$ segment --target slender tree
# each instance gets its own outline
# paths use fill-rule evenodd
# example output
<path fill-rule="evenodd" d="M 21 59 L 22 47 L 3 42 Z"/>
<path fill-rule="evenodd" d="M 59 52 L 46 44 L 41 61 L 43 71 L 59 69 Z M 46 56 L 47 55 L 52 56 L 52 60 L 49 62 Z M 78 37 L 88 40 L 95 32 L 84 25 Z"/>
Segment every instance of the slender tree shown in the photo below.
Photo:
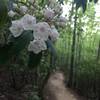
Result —
<path fill-rule="evenodd" d="M 75 9 L 75 14 L 74 27 L 72 39 L 72 45 L 71 50 L 71 54 L 70 67 L 69 78 L 68 85 L 69 87 L 73 85 L 73 81 L 74 69 L 74 59 L 75 51 L 76 39 L 76 35 L 77 21 L 77 9 Z"/>

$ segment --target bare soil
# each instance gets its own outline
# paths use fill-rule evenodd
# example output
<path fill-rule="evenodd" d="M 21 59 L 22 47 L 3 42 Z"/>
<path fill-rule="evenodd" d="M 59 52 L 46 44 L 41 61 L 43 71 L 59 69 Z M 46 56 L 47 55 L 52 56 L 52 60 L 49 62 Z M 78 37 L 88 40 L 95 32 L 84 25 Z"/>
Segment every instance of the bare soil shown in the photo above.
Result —
<path fill-rule="evenodd" d="M 21 79 L 23 79 L 23 76 L 22 78 L 20 77 L 24 75 L 20 75 L 22 74 L 22 72 L 17 75 L 15 79 L 16 79 L 16 86 L 17 86 L 19 90 L 16 90 L 12 87 L 13 85 L 11 80 L 13 79 L 9 76 L 11 76 L 11 74 L 8 70 L 2 69 L 0 69 L 0 100 L 28 100 L 28 97 L 32 96 L 33 94 L 34 96 L 33 90 L 32 79 L 36 79 L 33 77 L 34 73 L 32 74 L 33 73 L 28 73 L 28 77 L 27 75 L 25 82 Z M 44 100 L 86 100 L 84 99 L 77 94 L 77 93 L 70 89 L 65 87 L 64 80 L 64 76 L 62 72 L 58 72 L 58 71 L 56 72 L 51 74 L 45 86 L 44 87 L 43 94 Z M 30 81 L 28 82 L 26 83 L 28 84 L 23 84 L 27 82 L 26 81 Z M 20 90 L 19 87 L 22 87 Z M 32 75 L 29 75 L 30 74 Z"/>
<path fill-rule="evenodd" d="M 62 72 L 56 72 L 52 74 L 48 80 L 48 81 L 45 87 L 44 88 L 43 95 L 45 100 L 86 100 L 84 99 L 76 93 L 70 89 L 65 87 L 64 80 L 64 76 Z"/>

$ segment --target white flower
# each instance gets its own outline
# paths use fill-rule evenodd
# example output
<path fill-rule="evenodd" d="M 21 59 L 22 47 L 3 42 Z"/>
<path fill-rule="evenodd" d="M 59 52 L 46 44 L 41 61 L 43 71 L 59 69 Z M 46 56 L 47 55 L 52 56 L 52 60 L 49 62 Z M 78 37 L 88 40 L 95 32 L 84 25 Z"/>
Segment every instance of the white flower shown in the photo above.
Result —
<path fill-rule="evenodd" d="M 20 11 L 23 15 L 24 14 L 28 11 L 28 8 L 25 6 L 20 6 Z"/>
<path fill-rule="evenodd" d="M 34 6 L 30 6 L 31 10 L 35 11 L 33 10 L 35 10 Z"/>
<path fill-rule="evenodd" d="M 46 50 L 47 48 L 46 43 L 41 39 L 36 39 L 32 41 L 31 41 L 28 47 L 28 51 L 34 52 L 36 54 L 40 53 L 42 50 Z"/>
<path fill-rule="evenodd" d="M 65 27 L 66 25 L 66 21 L 67 21 L 66 17 L 61 16 L 56 20 L 59 22 L 56 22 L 58 26 Z"/>
<path fill-rule="evenodd" d="M 13 3 L 13 8 L 16 9 L 18 8 L 18 5 L 15 3 Z"/>
<path fill-rule="evenodd" d="M 13 11 L 11 9 L 8 13 L 8 14 L 9 17 L 13 17 L 17 14 Z"/>
<path fill-rule="evenodd" d="M 27 14 L 25 15 L 21 18 L 21 22 L 22 20 L 24 30 L 33 30 L 34 26 L 35 23 L 36 25 L 36 18 L 34 16 Z"/>
<path fill-rule="evenodd" d="M 44 17 L 48 19 L 51 19 L 55 16 L 54 11 L 50 8 L 48 8 L 44 10 Z"/>
<path fill-rule="evenodd" d="M 36 0 L 28 0 L 32 5 L 35 1 Z"/>
<path fill-rule="evenodd" d="M 51 3 L 56 3 L 56 0 L 48 0 L 50 4 Z"/>
<path fill-rule="evenodd" d="M 51 27 L 52 33 L 50 35 L 51 40 L 54 42 L 59 38 L 59 34 L 57 30 L 53 24 Z"/>
<path fill-rule="evenodd" d="M 47 40 L 50 33 L 51 33 L 51 29 L 48 23 L 44 22 L 40 22 L 35 25 L 33 31 L 34 29 L 34 35 L 33 33 L 34 38 L 37 38 L 35 39 L 39 38 L 43 39 L 45 42 Z"/>
<path fill-rule="evenodd" d="M 66 23 L 64 22 L 56 22 L 57 25 L 61 27 L 65 27 L 66 25 Z"/>
<path fill-rule="evenodd" d="M 63 22 L 67 23 L 66 22 L 66 17 L 60 16 L 58 19 L 58 21 Z"/>
<path fill-rule="evenodd" d="M 12 21 L 12 26 L 9 28 L 11 32 L 14 37 L 19 37 L 22 33 L 24 31 L 22 23 L 20 20 L 15 20 L 17 21 Z"/>

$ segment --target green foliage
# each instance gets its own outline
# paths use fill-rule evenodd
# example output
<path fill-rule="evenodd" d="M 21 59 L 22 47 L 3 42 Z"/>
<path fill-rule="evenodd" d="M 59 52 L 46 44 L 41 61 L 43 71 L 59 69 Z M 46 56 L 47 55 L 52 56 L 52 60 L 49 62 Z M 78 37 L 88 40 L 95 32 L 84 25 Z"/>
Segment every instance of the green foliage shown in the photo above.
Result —
<path fill-rule="evenodd" d="M 77 73 L 77 79 L 76 77 L 77 83 L 77 87 L 79 90 L 81 94 L 87 95 L 91 95 L 91 91 L 93 94 L 95 90 L 97 92 L 99 93 L 98 88 L 100 88 L 99 83 L 100 85 L 100 80 L 99 82 L 100 78 L 100 71 L 99 64 L 98 64 L 92 60 L 90 61 L 91 60 L 87 61 L 82 61 L 82 63 L 80 67 L 78 68 Z"/>
<path fill-rule="evenodd" d="M 75 51 L 74 72 L 75 76 L 74 77 L 74 81 L 76 82 L 76 86 L 75 87 L 79 89 L 83 94 L 83 91 L 86 95 L 87 91 L 89 94 L 91 90 L 96 83 L 97 89 L 96 87 L 96 92 L 100 93 L 100 92 L 97 88 L 100 88 L 100 63 L 100 58 L 98 62 L 96 60 L 98 45 L 98 41 L 100 40 L 100 36 L 97 31 L 95 33 L 94 30 L 94 26 L 96 25 L 94 21 L 95 18 L 94 13 L 94 8 L 93 4 L 90 4 L 91 7 L 87 9 L 87 0 L 74 0 L 75 5 L 76 4 L 78 10 L 81 6 L 83 10 L 83 12 L 86 12 L 84 16 L 80 10 L 79 9 L 78 16 L 77 25 L 77 29 Z M 0 64 L 4 64 L 15 58 L 19 61 L 17 62 L 13 62 L 18 64 L 18 69 L 23 66 L 23 70 L 27 64 L 29 68 L 34 68 L 37 74 L 36 86 L 38 87 L 38 91 L 39 90 L 43 83 L 48 73 L 54 69 L 51 67 L 50 66 L 50 55 L 45 57 L 45 53 L 43 52 L 42 52 L 38 54 L 37 55 L 32 52 L 27 52 L 27 47 L 30 41 L 33 40 L 33 36 L 31 31 L 24 31 L 22 35 L 19 37 L 18 38 L 10 37 L 10 41 L 9 43 L 2 46 L 0 44 Z M 55 56 L 55 59 L 57 56 L 57 67 L 60 66 L 67 65 L 65 66 L 64 67 L 64 71 L 67 73 L 69 73 L 70 60 L 71 56 L 72 35 L 73 28 L 72 25 L 74 23 L 72 19 L 71 23 L 69 19 L 66 27 L 63 31 L 63 29 L 59 30 L 61 31 L 61 35 L 60 38 L 56 44 L 57 54 L 54 45 L 51 41 L 52 40 L 49 40 L 46 42 L 51 55 Z M 7 19 L 7 8 L 5 0 L 1 0 L 0 7 L 0 26 L 4 26 L 2 25 L 6 23 L 6 20 L 3 19 Z M 47 2 L 47 0 L 40 0 L 36 1 L 39 2 L 39 6 L 45 7 L 44 6 Z M 30 100 L 33 99 L 39 100 L 40 99 L 37 95 L 33 97 L 30 97 Z M 59 0 L 60 3 L 63 4 L 64 0 Z M 38 19 L 41 19 L 42 15 L 40 14 Z M 73 12 L 72 16 L 70 17 L 73 17 L 75 13 Z M 86 21 L 85 23 L 85 19 L 88 19 L 87 23 Z M 97 0 L 94 0 L 94 1 L 96 4 Z M 84 27 L 86 27 L 86 30 L 84 30 Z M 93 1 L 93 0 L 90 0 L 90 2 Z M 16 64 L 14 68 L 17 66 Z M 83 85 L 84 83 L 84 87 Z M 87 90 L 88 87 L 88 91 Z"/>
<path fill-rule="evenodd" d="M 74 0 L 74 2 L 76 5 L 77 9 L 81 7 L 82 7 L 84 13 L 86 11 L 88 0 Z M 94 3 L 97 3 L 98 1 L 99 0 L 94 0 Z M 92 0 L 89 1 L 91 2 Z"/>
<path fill-rule="evenodd" d="M 90 97 L 94 95 L 94 97 L 100 97 L 99 95 L 100 91 L 100 71 L 100 57 L 97 62 L 97 56 L 98 48 L 100 37 L 99 30 L 96 30 L 95 27 L 97 26 L 97 22 L 95 22 L 95 20 L 96 16 L 94 14 L 95 10 L 94 6 L 94 2 L 90 2 L 86 10 L 84 14 L 83 13 L 80 9 L 77 9 L 78 11 L 77 15 L 78 19 L 77 18 L 76 36 L 75 51 L 74 58 L 73 79 L 73 88 L 74 88 L 82 95 Z M 57 41 L 56 45 L 58 57 L 57 59 L 57 63 L 58 67 L 60 65 L 61 67 L 59 68 L 63 69 L 66 74 L 66 79 L 68 80 L 69 73 L 70 71 L 71 57 L 72 35 L 73 37 L 72 31 L 73 33 L 73 26 L 72 26 L 74 22 L 74 18 L 73 17 L 71 22 L 69 19 L 67 25 L 65 29 L 61 31 L 61 35 L 59 40 Z M 82 7 L 82 9 L 83 9 L 81 0 L 75 0 L 75 3 L 77 3 L 77 8 L 78 8 Z M 73 13 L 71 17 L 75 16 L 74 10 L 73 9 Z M 96 98 L 92 99 L 89 100 L 96 100 Z M 84 0 L 85 3 L 86 0 Z M 100 26 L 100 23 L 98 23 L 99 24 Z M 85 4 L 84 2 L 83 4 Z M 86 5 L 87 7 L 87 4 Z"/>
<path fill-rule="evenodd" d="M 30 31 L 24 31 L 22 35 L 21 36 L 17 38 L 13 38 L 12 41 L 13 46 L 12 47 L 10 52 L 13 54 L 18 55 L 19 52 L 27 47 L 30 42 L 33 38 L 32 32 Z"/>
<path fill-rule="evenodd" d="M 41 0 L 39 1 L 38 1 L 40 6 L 44 7 L 47 3 L 48 5 L 48 0 Z"/>
<path fill-rule="evenodd" d="M 8 15 L 7 8 L 7 0 L 0 0 L 0 27 L 4 27 L 3 26 L 7 21 L 7 13 Z"/>
<path fill-rule="evenodd" d="M 6 45 L 2 47 L 0 47 L 0 64 L 5 64 L 9 57 L 10 56 L 8 52 L 9 52 L 9 51 L 12 46 L 11 44 L 7 45 Z"/>
<path fill-rule="evenodd" d="M 32 32 L 28 31 L 24 31 L 22 35 L 20 37 L 16 38 L 15 38 L 11 36 L 11 38 L 12 38 L 10 43 L 8 44 L 6 44 L 2 47 L 0 47 L 0 64 L 4 64 L 5 63 L 13 57 L 16 56 L 18 56 L 21 51 L 26 48 L 27 48 L 27 47 L 29 43 L 31 39 L 32 41 Z"/>
<path fill-rule="evenodd" d="M 32 52 L 30 52 L 29 57 L 28 65 L 30 69 L 31 68 L 37 67 L 37 65 L 39 65 L 41 60 L 42 54 L 42 52 L 38 53 L 40 54 L 35 54 Z"/>
<path fill-rule="evenodd" d="M 49 38 L 46 42 L 46 43 L 51 55 L 53 55 L 55 58 L 57 56 L 55 48 L 53 43 Z"/>

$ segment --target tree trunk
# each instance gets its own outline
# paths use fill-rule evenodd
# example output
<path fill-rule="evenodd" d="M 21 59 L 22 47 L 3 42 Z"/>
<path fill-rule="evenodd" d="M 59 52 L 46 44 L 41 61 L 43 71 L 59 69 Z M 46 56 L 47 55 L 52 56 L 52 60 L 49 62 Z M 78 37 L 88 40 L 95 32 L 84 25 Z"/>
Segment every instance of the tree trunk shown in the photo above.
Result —
<path fill-rule="evenodd" d="M 69 77 L 68 86 L 71 87 L 73 83 L 73 79 L 74 69 L 74 58 L 75 52 L 76 38 L 76 29 L 77 23 L 76 25 L 77 19 L 77 10 L 76 8 L 75 16 L 74 27 L 72 39 L 72 44 L 71 51 L 71 55 L 70 68 Z"/>

